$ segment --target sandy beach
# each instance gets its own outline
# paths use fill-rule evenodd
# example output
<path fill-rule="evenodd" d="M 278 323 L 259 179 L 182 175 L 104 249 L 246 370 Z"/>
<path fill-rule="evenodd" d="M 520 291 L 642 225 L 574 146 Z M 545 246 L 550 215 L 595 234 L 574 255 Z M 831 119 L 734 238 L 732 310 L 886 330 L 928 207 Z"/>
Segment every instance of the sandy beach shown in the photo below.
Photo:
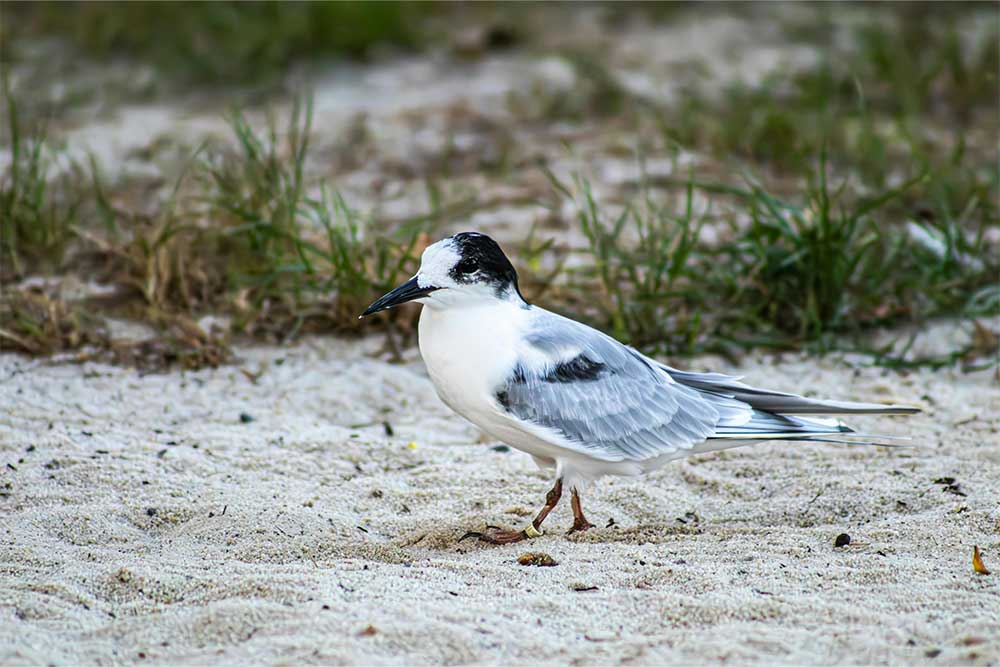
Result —
<path fill-rule="evenodd" d="M 289 348 L 259 347 L 238 349 L 241 364 L 194 372 L 141 375 L 134 370 L 97 364 L 68 365 L 10 355 L 0 356 L 0 525 L 0 664 L 684 664 L 997 664 L 1000 656 L 1000 443 L 997 418 L 1000 390 L 992 374 L 919 371 L 904 375 L 833 358 L 749 356 L 737 370 L 752 382 L 782 389 L 863 400 L 916 402 L 926 411 L 910 419 L 862 418 L 870 431 L 913 436 L 912 446 L 897 449 L 775 443 L 684 460 L 643 479 L 605 479 L 583 498 L 596 530 L 566 538 L 571 516 L 566 502 L 549 519 L 546 535 L 526 543 L 493 548 L 457 538 L 486 524 L 521 525 L 540 503 L 550 482 L 525 455 L 488 440 L 437 400 L 415 348 L 398 364 L 383 360 L 379 336 L 357 341 L 310 339 Z M 518 565 L 519 555 L 543 551 L 559 564 L 551 568 Z M 972 545 L 980 545 L 992 576 L 972 572 Z M 721 366 L 718 359 L 695 359 L 689 367 Z M 833 546 L 840 533 L 851 535 L 848 547 Z"/>
<path fill-rule="evenodd" d="M 661 16 L 608 16 L 596 5 L 540 5 L 544 31 L 490 19 L 470 53 L 449 27 L 429 50 L 287 68 L 277 92 L 231 90 L 218 83 L 156 87 L 158 70 L 132 57 L 90 62 L 29 35 L 10 77 L 24 115 L 53 106 L 51 166 L 108 191 L 63 225 L 73 244 L 118 222 L 126 232 L 112 251 L 88 241 L 80 255 L 51 253 L 52 274 L 26 269 L 2 289 L 47 289 L 105 319 L 114 342 L 153 337 L 165 313 L 218 323 L 234 343 L 234 361 L 215 368 L 158 372 L 72 359 L 81 349 L 67 343 L 62 358 L 22 356 L 0 349 L 0 665 L 722 665 L 1000 665 L 1000 372 L 962 372 L 962 350 L 996 355 L 997 295 L 983 266 L 1000 233 L 987 202 L 996 201 L 995 122 L 981 64 L 955 55 L 996 44 L 986 3 L 955 17 L 933 51 L 947 58 L 924 62 L 940 20 L 922 5 L 900 5 L 900 14 L 931 17 L 906 34 L 875 4 L 843 5 L 670 5 Z M 695 276 L 661 289 L 667 309 L 648 318 L 652 333 L 695 342 L 747 339 L 734 361 L 705 356 L 663 359 L 678 368 L 741 375 L 752 385 L 833 399 L 917 405 L 918 416 L 852 418 L 858 431 L 910 437 L 903 447 L 773 443 L 684 459 L 643 478 L 605 478 L 582 496 L 594 530 L 570 536 L 569 494 L 532 541 L 497 548 L 459 537 L 488 525 L 522 527 L 536 512 L 553 480 L 525 455 L 485 436 L 439 401 L 412 339 L 395 360 L 376 322 L 363 338 L 338 338 L 268 320 L 275 295 L 252 288 L 297 275 L 304 247 L 195 262 L 201 237 L 157 230 L 220 228 L 243 234 L 285 209 L 285 191 L 343 197 L 343 222 L 364 221 L 346 262 L 317 265 L 308 313 L 335 311 L 335 267 L 373 285 L 368 240 L 422 224 L 436 239 L 464 229 L 490 233 L 536 281 L 530 300 L 584 313 L 613 303 L 608 287 L 569 290 L 571 279 L 597 286 L 602 247 L 584 233 L 584 197 L 563 197 L 555 182 L 590 183 L 607 227 L 632 205 L 658 225 L 698 222 L 695 248 L 733 247 L 715 262 L 741 291 L 742 320 L 770 326 L 722 331 L 707 314 L 732 312 Z M 761 205 L 725 194 L 730 184 L 772 186 L 812 217 L 814 173 L 826 181 L 828 137 L 839 213 L 913 177 L 938 184 L 891 209 L 856 215 L 841 241 L 814 247 L 812 222 L 780 241 Z M 245 107 L 247 128 L 293 134 L 298 90 L 313 104 L 307 179 L 267 190 L 242 150 L 231 110 Z M 908 372 L 874 366 L 874 355 L 763 353 L 746 345 L 777 332 L 797 346 L 836 344 L 858 312 L 880 351 L 893 344 Z M 830 326 L 809 336 L 772 316 L 797 303 L 799 283 L 830 297 L 842 289 L 883 300 L 864 307 L 830 298 Z M 663 236 L 653 269 L 692 261 Z M 835 277 L 816 290 L 813 267 L 840 251 Z M 283 173 L 294 174 L 287 136 L 271 140 Z M 638 218 L 623 231 L 622 248 L 657 240 L 638 235 Z M 222 193 L 212 175 L 254 173 Z M 870 249 L 884 231 L 901 241 L 883 256 Z M 826 63 L 865 65 L 827 82 Z M 525 553 L 545 554 L 554 566 L 519 565 Z M 740 267 L 775 283 L 756 293 Z M 844 130 L 813 142 L 829 116 Z M 687 307 L 682 290 L 699 286 L 707 294 Z M 874 333 L 880 325 L 921 328 L 914 341 L 899 329 Z M 300 212 L 289 228 L 321 229 Z M 973 570 L 974 544 L 992 575 Z M 2 146 L 0 168 L 15 164 L 14 150 Z M 171 291 L 161 279 L 171 266 L 180 277 Z M 787 249 L 786 260 L 763 261 L 771 248 Z M 987 344 L 969 347 L 976 321 Z M 896 265 L 912 279 L 889 284 Z M 854 226 L 867 214 L 884 227 Z"/>

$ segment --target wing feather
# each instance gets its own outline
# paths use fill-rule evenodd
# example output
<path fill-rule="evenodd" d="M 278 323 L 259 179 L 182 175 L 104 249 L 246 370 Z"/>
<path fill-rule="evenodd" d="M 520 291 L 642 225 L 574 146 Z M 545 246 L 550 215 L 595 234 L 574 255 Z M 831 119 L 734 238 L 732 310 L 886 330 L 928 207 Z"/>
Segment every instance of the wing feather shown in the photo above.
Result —
<path fill-rule="evenodd" d="M 908 414 L 919 410 L 907 407 L 820 400 L 748 386 L 737 377 L 716 373 L 698 373 L 681 371 L 656 362 L 599 331 L 539 308 L 517 357 L 522 361 L 495 390 L 499 407 L 525 429 L 554 443 L 602 460 L 639 462 L 684 450 L 710 438 L 733 440 L 781 439 L 816 440 L 828 433 L 849 438 L 854 432 L 834 419 L 820 419 L 813 415 L 864 414 Z"/>
<path fill-rule="evenodd" d="M 921 412 L 919 408 L 908 406 L 892 405 L 813 399 L 789 393 L 774 391 L 750 386 L 740 381 L 740 377 L 729 376 L 718 373 L 702 373 L 681 371 L 662 364 L 657 365 L 678 382 L 696 389 L 726 395 L 751 406 L 757 410 L 784 415 L 834 415 L 857 414 L 904 415 Z"/>
<path fill-rule="evenodd" d="M 638 352 L 595 330 L 547 311 L 524 337 L 527 348 L 519 357 L 527 361 L 514 370 L 497 391 L 498 401 L 506 412 L 519 419 L 555 431 L 574 449 L 599 459 L 641 461 L 691 447 L 713 434 L 721 413 L 704 393 L 674 381 L 668 374 Z M 735 406 L 725 405 L 727 412 L 734 412 Z"/>

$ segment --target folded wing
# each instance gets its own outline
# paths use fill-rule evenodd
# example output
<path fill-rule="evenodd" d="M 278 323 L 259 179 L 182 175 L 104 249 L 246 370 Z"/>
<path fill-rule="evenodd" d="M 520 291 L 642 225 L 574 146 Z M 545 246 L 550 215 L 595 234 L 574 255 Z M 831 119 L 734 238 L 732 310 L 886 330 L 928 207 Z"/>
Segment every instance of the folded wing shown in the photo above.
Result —
<path fill-rule="evenodd" d="M 642 461 L 688 449 L 707 439 L 750 441 L 768 439 L 830 441 L 831 434 L 842 438 L 863 437 L 836 419 L 816 417 L 820 415 L 866 414 L 913 414 L 919 409 L 901 406 L 821 400 L 752 387 L 731 376 L 715 373 L 696 373 L 676 370 L 650 359 L 599 331 L 555 314 L 541 310 L 518 358 L 523 360 L 495 392 L 500 408 L 512 417 L 551 436 L 554 443 L 606 461 Z"/>
<path fill-rule="evenodd" d="M 676 382 L 658 366 L 634 350 L 589 327 L 547 312 L 527 335 L 521 357 L 523 361 L 496 391 L 496 398 L 503 410 L 520 420 L 548 430 L 561 439 L 558 443 L 599 459 L 611 461 L 640 461 L 691 447 L 712 435 L 724 412 L 750 412 L 747 405 L 725 399 L 709 401 L 702 392 Z"/>

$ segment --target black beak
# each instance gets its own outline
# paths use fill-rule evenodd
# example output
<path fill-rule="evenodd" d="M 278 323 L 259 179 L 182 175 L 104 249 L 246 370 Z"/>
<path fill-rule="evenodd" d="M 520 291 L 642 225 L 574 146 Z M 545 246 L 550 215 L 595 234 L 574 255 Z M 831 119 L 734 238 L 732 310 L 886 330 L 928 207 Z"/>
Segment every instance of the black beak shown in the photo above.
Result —
<path fill-rule="evenodd" d="M 361 314 L 360 319 L 370 315 L 413 300 L 423 297 L 441 288 L 431 286 L 425 287 L 419 287 L 416 276 L 389 292 L 375 301 Z"/>

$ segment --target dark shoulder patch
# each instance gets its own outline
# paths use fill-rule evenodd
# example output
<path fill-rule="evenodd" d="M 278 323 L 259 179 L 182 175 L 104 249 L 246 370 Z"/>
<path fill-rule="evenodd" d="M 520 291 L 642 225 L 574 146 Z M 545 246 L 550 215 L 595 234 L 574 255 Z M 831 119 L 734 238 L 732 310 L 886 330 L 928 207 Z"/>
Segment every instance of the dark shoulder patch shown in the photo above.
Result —
<path fill-rule="evenodd" d="M 512 412 L 512 405 L 516 410 L 525 408 L 525 389 L 527 385 L 537 382 L 560 384 L 574 382 L 582 382 L 595 381 L 604 375 L 615 373 L 606 364 L 592 360 L 583 353 L 573 359 L 560 363 L 553 368 L 544 376 L 533 375 L 530 382 L 523 368 L 519 365 L 515 366 L 502 386 L 494 392 L 494 398 L 502 408 L 508 412 Z"/>
<path fill-rule="evenodd" d="M 606 364 L 592 360 L 584 354 L 582 354 L 570 360 L 559 364 L 544 377 L 545 381 L 550 382 L 565 383 L 579 381 L 594 381 L 607 371 Z"/>
<path fill-rule="evenodd" d="M 494 398 L 505 411 L 511 412 L 511 398 L 510 391 L 514 393 L 516 399 L 519 386 L 523 387 L 527 383 L 527 379 L 521 365 L 516 365 L 513 370 L 506 380 L 503 386 L 497 389 L 494 394 Z"/>
<path fill-rule="evenodd" d="M 504 390 L 496 392 L 495 397 L 497 401 L 506 411 L 510 412 L 510 400 L 508 392 Z"/>

